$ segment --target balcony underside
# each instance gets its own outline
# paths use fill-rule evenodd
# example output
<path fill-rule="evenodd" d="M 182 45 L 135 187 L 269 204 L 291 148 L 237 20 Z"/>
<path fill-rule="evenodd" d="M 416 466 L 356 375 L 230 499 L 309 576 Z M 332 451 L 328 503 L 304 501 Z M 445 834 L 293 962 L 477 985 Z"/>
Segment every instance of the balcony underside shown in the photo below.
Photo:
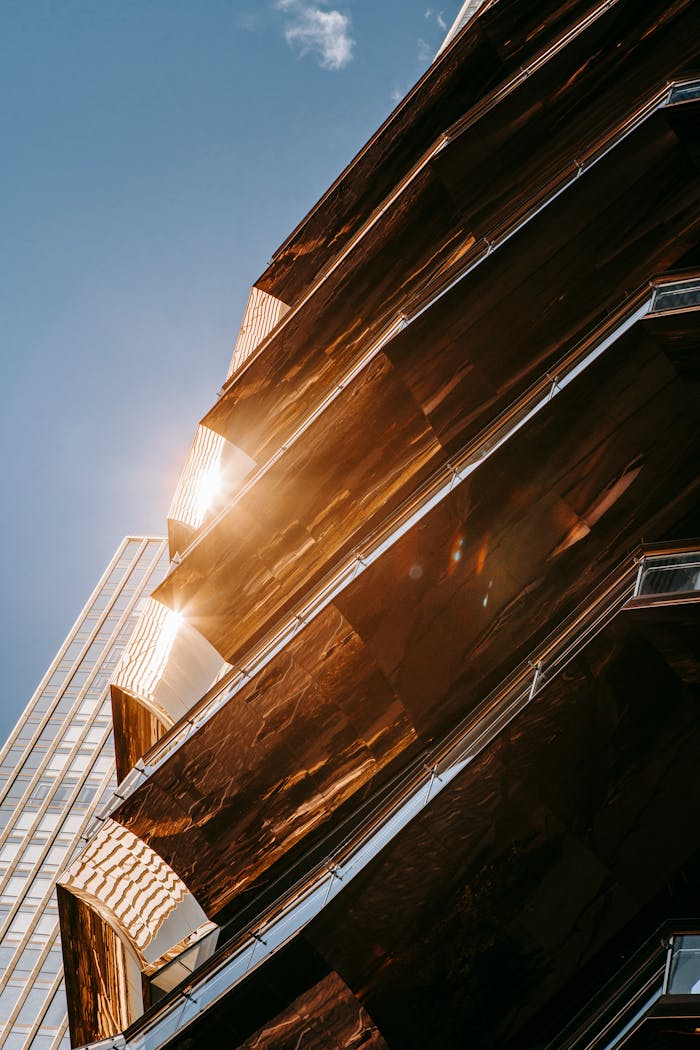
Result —
<path fill-rule="evenodd" d="M 690 2 L 675 5 L 672 12 L 658 0 L 641 8 L 632 0 L 622 0 L 487 112 L 474 111 L 474 123 L 432 158 L 394 203 L 373 223 L 359 243 L 270 340 L 263 353 L 239 374 L 203 421 L 262 465 L 280 448 L 311 408 L 336 385 L 352 362 L 402 313 L 410 316 L 424 300 L 427 289 L 449 281 L 458 269 L 485 257 L 488 247 L 574 174 L 589 152 L 624 128 L 629 117 L 675 78 L 698 64 L 700 14 Z M 443 113 L 433 121 L 430 144 L 474 103 L 472 93 L 449 94 L 447 84 L 441 84 Z M 395 171 L 393 190 L 408 170 Z M 641 281 L 669 263 L 642 272 Z M 538 352 L 546 352 L 546 340 L 538 338 Z M 647 48 L 649 34 L 654 34 L 654 49 Z M 563 233 L 554 223 L 558 243 Z M 608 282 L 607 292 L 614 297 L 614 287 Z M 566 215 L 563 230 L 573 221 Z M 663 15 L 663 28 L 655 27 Z M 626 178 L 627 189 L 635 175 Z"/>
<path fill-rule="evenodd" d="M 631 292 L 656 272 L 685 259 L 700 237 L 700 172 L 694 158 L 699 125 L 695 106 L 656 114 L 539 215 L 534 221 L 390 344 L 354 380 L 294 444 L 223 513 L 155 593 L 159 600 L 178 610 L 230 662 L 235 663 L 348 551 L 415 489 L 417 485 L 559 363 L 563 355 L 607 318 Z"/>
<path fill-rule="evenodd" d="M 354 793 L 361 799 L 419 745 L 425 745 L 471 711 L 558 622 L 566 616 L 637 543 L 689 532 L 687 523 L 698 509 L 700 440 L 700 387 L 693 377 L 690 350 L 698 345 L 700 312 L 641 321 L 493 456 L 486 467 L 457 488 L 353 583 L 119 807 L 114 816 L 161 855 L 189 887 L 211 918 L 217 918 L 296 844 L 323 829 L 330 815 Z"/>
<path fill-rule="evenodd" d="M 685 1050 L 694 1044 L 690 1040 L 697 1039 L 700 1024 L 700 1005 L 695 997 L 684 1003 L 678 1002 L 678 997 L 674 997 L 673 1002 L 660 1000 L 644 1019 L 641 1024 L 620 1047 L 620 1050 Z"/>
<path fill-rule="evenodd" d="M 237 1020 L 270 995 L 269 1024 L 256 1015 L 261 1046 L 277 1031 L 275 1018 L 289 1005 L 292 979 L 297 1022 L 284 1031 L 290 1046 L 305 1035 L 319 959 L 353 991 L 390 1047 L 459 1046 L 466 1032 L 474 1048 L 543 1046 L 619 965 L 621 946 L 642 939 L 668 915 L 698 898 L 700 867 L 695 831 L 700 814 L 700 792 L 695 774 L 700 735 L 698 686 L 682 682 L 655 643 L 657 629 L 684 637 L 699 626 L 700 604 L 681 602 L 661 616 L 622 613 L 597 636 L 492 745 L 447 788 L 288 947 L 168 1046 L 185 1048 L 187 1039 L 233 1040 Z M 643 1028 L 649 1038 L 629 1045 L 647 1049 L 676 1043 L 653 1041 L 688 1025 L 656 1019 Z M 309 985 L 308 1012 L 298 984 L 305 977 Z M 325 1038 L 335 1047 L 334 1030 L 328 1024 Z"/>
<path fill-rule="evenodd" d="M 477 22 L 442 55 L 278 251 L 256 285 L 291 305 L 307 291 L 319 274 L 347 244 L 392 191 L 398 182 L 432 145 L 437 136 L 472 107 L 481 107 L 488 96 L 530 65 L 541 52 L 596 9 L 590 0 L 539 3 L 535 10 L 529 0 L 514 0 L 506 5 L 496 4 L 480 13 Z M 668 5 L 619 2 L 595 20 L 586 55 L 595 54 L 598 31 L 604 40 L 621 39 L 621 47 L 612 53 L 613 75 L 618 91 L 625 91 L 629 82 L 624 70 L 630 52 L 649 32 L 662 37 L 681 6 L 676 4 L 669 19 Z M 580 77 L 586 73 L 584 62 L 569 86 L 575 91 Z M 688 40 L 673 50 L 674 60 L 681 56 Z M 645 29 L 636 33 L 641 22 Z"/>
<path fill-rule="evenodd" d="M 139 758 L 163 737 L 169 727 L 149 709 L 132 696 L 113 685 L 111 689 L 111 703 L 117 777 L 119 783 L 135 765 Z"/>

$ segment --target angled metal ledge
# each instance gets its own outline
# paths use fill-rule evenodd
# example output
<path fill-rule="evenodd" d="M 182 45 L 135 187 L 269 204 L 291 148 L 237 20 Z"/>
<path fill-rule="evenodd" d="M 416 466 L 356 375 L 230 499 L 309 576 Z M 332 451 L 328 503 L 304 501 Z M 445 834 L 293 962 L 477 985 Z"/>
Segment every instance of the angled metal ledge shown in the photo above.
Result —
<path fill-rule="evenodd" d="M 662 290 L 670 291 L 698 279 L 686 273 L 658 277 L 638 289 L 597 329 L 568 352 L 551 372 L 543 377 L 521 398 L 448 462 L 444 468 L 420 487 L 410 499 L 368 537 L 365 542 L 334 567 L 297 609 L 235 667 L 223 677 L 151 751 L 147 753 L 121 785 L 117 796 L 105 806 L 91 827 L 89 834 L 127 797 L 223 706 L 235 696 L 243 686 L 262 671 L 276 655 L 344 589 L 465 480 L 596 360 L 618 341 L 630 328 L 651 314 L 654 294 Z"/>
<path fill-rule="evenodd" d="M 246 932 L 240 933 L 195 971 L 188 959 L 203 948 L 195 944 L 153 977 L 154 986 L 168 990 L 164 999 L 128 1031 L 104 1043 L 90 1044 L 91 1049 L 158 1050 L 297 934 L 426 807 L 483 752 L 600 631 L 634 599 L 639 598 L 645 571 L 654 572 L 662 558 L 669 589 L 688 582 L 681 569 L 687 564 L 700 565 L 700 547 L 696 540 L 688 543 L 650 545 L 636 549 L 582 606 L 563 622 L 461 725 L 435 748 L 425 753 L 389 788 L 362 825 L 278 901 L 259 916 Z M 220 935 L 216 929 L 206 936 L 212 947 Z M 680 600 L 688 593 L 678 592 Z"/>

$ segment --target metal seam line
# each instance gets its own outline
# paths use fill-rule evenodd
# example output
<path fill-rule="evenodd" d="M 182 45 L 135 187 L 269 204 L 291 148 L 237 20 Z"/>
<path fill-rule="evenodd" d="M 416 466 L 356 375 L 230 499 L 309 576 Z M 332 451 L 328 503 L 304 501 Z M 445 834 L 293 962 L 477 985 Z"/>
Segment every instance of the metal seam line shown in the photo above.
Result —
<path fill-rule="evenodd" d="M 158 1026 L 181 1008 L 176 1030 L 183 1028 L 299 932 L 327 903 L 334 891 L 339 892 L 338 882 L 346 885 L 381 849 L 385 842 L 376 843 L 377 839 L 391 840 L 479 754 L 530 701 L 533 695 L 532 687 L 503 698 L 503 710 L 486 711 L 491 723 L 482 728 L 478 722 L 464 729 L 458 742 L 440 745 L 439 750 L 450 767 L 441 770 L 442 776 L 433 775 L 440 767 L 440 757 L 428 771 L 430 775 L 427 795 L 421 803 L 421 795 L 425 790 L 425 781 L 418 781 L 408 795 L 397 802 L 393 813 L 388 813 L 382 826 L 356 845 L 351 855 L 337 861 L 327 859 L 321 864 L 325 874 L 319 873 L 314 882 L 278 911 L 271 923 L 260 919 L 256 928 L 234 953 L 193 987 L 179 993 L 187 998 L 184 1006 L 177 999 L 167 1012 L 153 1020 L 128 1043 L 122 1035 L 89 1045 L 93 1047 L 142 1047 L 141 1037 L 149 1034 L 158 1038 Z M 600 602 L 612 591 L 613 596 L 597 618 L 598 629 L 618 612 L 634 589 L 635 557 L 628 556 L 617 571 L 617 586 L 629 585 L 618 594 L 609 582 Z M 198 993 L 205 992 L 210 982 L 220 984 L 219 991 L 188 1017 L 187 1002 L 199 1007 Z M 287 925 L 292 913 L 304 909 L 309 913 L 276 939 L 274 932 Z M 570 656 L 564 661 L 554 658 L 547 677 L 551 681 L 568 663 Z M 223 987 L 217 979 L 225 976 L 227 970 L 238 970 Z M 322 897 L 323 901 L 309 910 L 308 905 L 316 897 Z M 584 645 L 588 639 L 588 628 L 580 632 Z M 170 1023 L 164 1035 L 168 1039 L 174 1032 Z M 541 660 L 534 668 L 535 680 L 540 673 Z M 149 1041 L 148 1046 L 155 1050 L 159 1042 Z M 270 950 L 256 953 L 259 944 Z M 438 783 L 432 796 L 430 789 L 436 779 Z M 342 844 L 334 853 L 342 852 Z M 573 646 L 563 652 L 570 654 Z"/>
<path fill-rule="evenodd" d="M 617 133 L 604 135 L 589 151 L 589 161 L 564 181 L 540 203 L 520 215 L 520 219 L 491 242 L 484 236 L 488 250 L 468 263 L 441 286 L 411 313 L 409 305 L 403 307 L 398 316 L 389 321 L 376 338 L 356 359 L 342 377 L 295 429 L 266 463 L 237 490 L 224 508 L 214 516 L 210 522 L 196 534 L 180 556 L 180 561 L 206 537 L 224 516 L 272 467 L 334 401 L 343 390 L 377 355 L 392 339 L 451 291 L 490 256 L 496 250 L 518 233 L 635 130 L 652 114 L 668 105 L 673 85 L 667 85 L 634 111 Z M 257 357 L 257 350 L 248 361 Z M 260 352 L 265 348 L 261 343 Z"/>
<path fill-rule="evenodd" d="M 568 373 L 559 372 L 559 383 L 553 394 L 548 391 L 503 434 L 485 448 L 473 450 L 473 443 L 469 444 L 465 463 L 460 466 L 448 462 L 433 483 L 433 489 L 420 505 L 371 550 L 351 553 L 347 560 L 334 570 L 332 578 L 321 594 L 308 598 L 271 639 L 263 642 L 258 653 L 240 667 L 236 676 L 190 721 L 193 729 L 162 745 L 162 753 L 156 752 L 147 763 L 143 760 L 120 784 L 120 793 L 127 798 L 136 788 L 140 780 L 155 771 L 184 741 L 194 731 L 231 699 L 247 682 L 264 668 L 274 656 L 349 583 L 367 568 L 452 491 L 540 411 L 588 366 L 599 357 L 634 324 L 648 313 L 651 300 L 650 294 L 646 300 L 580 360 L 571 362 Z M 113 804 L 110 809 L 101 810 L 97 817 L 101 821 L 117 807 Z"/>

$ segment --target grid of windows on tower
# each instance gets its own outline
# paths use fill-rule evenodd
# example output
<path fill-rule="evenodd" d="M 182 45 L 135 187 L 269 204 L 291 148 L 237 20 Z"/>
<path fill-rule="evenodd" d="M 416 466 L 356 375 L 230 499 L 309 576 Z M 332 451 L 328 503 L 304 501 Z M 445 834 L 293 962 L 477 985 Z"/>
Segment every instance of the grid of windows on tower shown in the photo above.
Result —
<path fill-rule="evenodd" d="M 154 538 L 128 538 L 123 541 L 44 678 L 0 752 L 0 1047 L 6 1050 L 56 1050 L 70 1047 L 55 890 L 56 877 L 80 849 L 81 837 L 94 814 L 116 787 L 109 682 L 145 600 L 169 567 L 166 541 Z"/>

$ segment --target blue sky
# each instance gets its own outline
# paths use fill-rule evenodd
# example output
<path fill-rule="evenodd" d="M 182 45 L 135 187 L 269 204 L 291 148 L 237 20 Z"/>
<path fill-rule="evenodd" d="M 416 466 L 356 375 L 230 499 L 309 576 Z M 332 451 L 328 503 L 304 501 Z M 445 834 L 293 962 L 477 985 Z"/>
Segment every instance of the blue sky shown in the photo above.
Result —
<path fill-rule="evenodd" d="M 457 0 L 433 8 L 416 0 L 202 0 L 3 0 L 0 10 L 0 129 L 4 157 L 0 172 L 0 300 L 3 373 L 1 427 L 4 468 L 2 528 L 2 691 L 0 738 L 7 734 L 124 533 L 163 533 L 170 497 L 195 427 L 223 382 L 250 284 L 261 273 L 273 251 L 424 70 L 462 4 Z"/>

